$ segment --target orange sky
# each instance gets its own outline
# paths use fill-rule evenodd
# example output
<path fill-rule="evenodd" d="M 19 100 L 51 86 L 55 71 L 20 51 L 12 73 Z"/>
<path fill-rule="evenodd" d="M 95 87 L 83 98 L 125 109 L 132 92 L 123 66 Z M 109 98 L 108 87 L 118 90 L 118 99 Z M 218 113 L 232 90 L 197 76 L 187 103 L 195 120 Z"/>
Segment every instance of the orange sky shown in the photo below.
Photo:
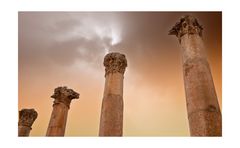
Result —
<path fill-rule="evenodd" d="M 38 113 L 38 117 L 32 127 L 31 136 L 45 136 L 52 109 L 53 99 L 49 97 L 52 95 L 55 88 L 59 86 L 66 86 L 80 93 L 80 99 L 72 101 L 69 112 L 65 136 L 97 136 L 99 127 L 101 103 L 103 95 L 104 83 L 104 72 L 103 59 L 106 53 L 114 51 L 120 52 L 126 55 L 128 63 L 124 77 L 124 119 L 123 136 L 189 136 L 188 124 L 183 80 L 180 48 L 177 38 L 173 36 L 169 36 L 168 32 L 171 28 L 179 19 L 182 15 L 189 14 L 194 15 L 203 26 L 203 37 L 220 106 L 222 101 L 222 16 L 221 12 L 197 13 L 191 12 L 185 13 L 156 12 L 152 13 L 142 12 L 113 12 L 78 13 L 54 12 L 19 12 L 19 110 L 23 108 L 34 108 Z"/>

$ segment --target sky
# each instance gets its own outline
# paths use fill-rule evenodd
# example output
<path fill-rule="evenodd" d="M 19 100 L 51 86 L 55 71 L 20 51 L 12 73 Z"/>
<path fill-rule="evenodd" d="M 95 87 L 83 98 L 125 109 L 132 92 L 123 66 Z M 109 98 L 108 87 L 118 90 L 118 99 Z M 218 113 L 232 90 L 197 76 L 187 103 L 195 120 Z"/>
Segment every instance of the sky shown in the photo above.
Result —
<path fill-rule="evenodd" d="M 222 108 L 222 12 L 19 12 L 18 17 L 18 94 L 18 110 L 25 108 L 34 108 L 38 113 L 38 117 L 34 123 L 31 131 L 30 136 L 45 136 L 52 110 L 53 99 L 49 97 L 53 94 L 54 89 L 59 86 L 67 86 L 80 94 L 80 98 L 72 101 L 69 110 L 65 136 L 98 136 L 101 106 L 105 82 L 103 60 L 105 55 L 110 52 L 118 52 L 125 54 L 128 64 L 124 76 L 124 88 L 123 93 L 124 105 L 123 136 L 189 136 L 189 131 L 183 78 L 181 52 L 177 37 L 168 35 L 168 31 L 179 21 L 181 16 L 188 14 L 192 15 L 197 18 L 200 24 L 203 25 L 203 38 L 220 106 Z"/>

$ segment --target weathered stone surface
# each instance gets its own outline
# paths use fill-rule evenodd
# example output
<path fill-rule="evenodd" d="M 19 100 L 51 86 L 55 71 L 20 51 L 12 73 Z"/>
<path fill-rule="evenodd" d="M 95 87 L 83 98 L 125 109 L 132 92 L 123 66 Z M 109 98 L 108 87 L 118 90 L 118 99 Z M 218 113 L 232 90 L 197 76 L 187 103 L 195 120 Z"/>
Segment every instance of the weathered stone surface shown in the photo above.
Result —
<path fill-rule="evenodd" d="M 104 95 L 105 96 L 109 94 L 114 94 L 122 96 L 123 92 L 123 81 L 124 77 L 123 74 L 119 73 L 111 73 L 107 75 L 106 78 L 105 82 Z"/>
<path fill-rule="evenodd" d="M 21 137 L 25 137 L 29 136 L 30 132 L 32 128 L 27 126 L 23 126 L 19 125 L 18 128 L 18 136 Z"/>
<path fill-rule="evenodd" d="M 51 97 L 55 99 L 54 101 L 53 108 L 53 109 L 48 127 L 47 134 L 45 135 L 50 136 L 64 136 L 66 126 L 68 111 L 70 107 L 71 100 L 73 99 L 77 99 L 79 98 L 79 94 L 71 89 L 69 89 L 66 87 L 59 87 L 54 90 L 54 94 Z"/>
<path fill-rule="evenodd" d="M 183 67 L 184 81 L 186 98 L 189 123 L 191 136 L 222 136 L 222 124 L 221 113 L 217 98 L 209 64 L 208 63 L 204 45 L 202 39 L 202 26 L 199 25 L 197 20 L 191 16 L 184 16 L 173 28 L 170 32 L 171 35 L 175 35 L 179 38 L 182 50 Z"/>
<path fill-rule="evenodd" d="M 53 109 L 50 121 L 48 126 L 47 135 L 48 136 L 64 136 L 66 125 L 68 113 L 68 107 L 66 105 L 62 104 L 58 104 L 53 107 Z"/>
<path fill-rule="evenodd" d="M 103 98 L 101 119 L 100 126 L 99 136 L 122 136 L 123 118 L 123 100 L 122 96 L 118 95 L 110 94 Z"/>
<path fill-rule="evenodd" d="M 186 34 L 196 34 L 200 36 L 202 36 L 202 32 L 203 28 L 198 22 L 197 19 L 192 16 L 186 15 L 187 16 L 183 16 L 180 20 L 180 22 L 177 22 L 172 28 L 169 32 L 169 35 L 176 35 L 178 38 L 181 43 L 181 37 Z"/>
<path fill-rule="evenodd" d="M 21 109 L 23 110 L 19 111 L 19 115 L 18 130 L 18 136 L 29 136 L 30 132 L 31 128 L 32 129 L 31 127 L 36 119 L 38 115 L 36 111 L 33 109 Z"/>
<path fill-rule="evenodd" d="M 211 76 L 210 69 L 208 64 L 205 60 L 199 59 L 195 59 L 193 60 L 188 60 L 188 62 L 183 65 L 184 75 L 185 88 L 187 103 L 188 110 L 189 114 L 196 111 L 197 110 L 207 109 L 210 105 L 214 107 L 216 111 L 220 112 L 220 109 L 218 103 L 217 97 L 213 83 L 212 77 Z"/>
<path fill-rule="evenodd" d="M 113 73 L 118 72 L 122 74 L 124 74 L 125 70 L 125 69 L 127 66 L 127 61 L 124 54 L 116 53 L 118 52 L 112 52 L 114 53 L 110 53 L 105 56 L 104 60 L 105 72 L 105 76 L 110 73 Z"/>
<path fill-rule="evenodd" d="M 189 34 L 191 35 L 185 35 L 181 37 L 182 42 L 181 43 L 182 57 L 183 63 L 186 63 L 187 60 L 196 59 L 194 58 L 201 59 L 205 59 L 203 60 L 207 61 L 207 58 L 205 50 L 205 46 L 204 46 L 202 38 L 198 35 L 193 35 Z"/>
<path fill-rule="evenodd" d="M 123 81 L 125 69 L 127 65 L 127 61 L 124 55 L 119 53 L 108 53 L 104 59 L 105 72 L 105 79 L 106 77 L 105 83 L 104 94 L 102 104 L 100 123 L 99 136 L 122 136 L 123 120 Z"/>
<path fill-rule="evenodd" d="M 69 89 L 66 86 L 62 87 L 58 87 L 54 90 L 54 94 L 50 97 L 56 99 L 54 100 L 54 104 L 63 103 L 68 107 L 70 107 L 70 102 L 71 104 L 72 99 L 77 99 L 79 98 L 79 94 L 71 89 Z"/>
<path fill-rule="evenodd" d="M 209 108 L 201 110 L 199 110 L 195 112 L 192 112 L 188 117 L 190 125 L 191 123 L 190 129 L 191 135 L 194 136 L 221 136 L 222 134 L 222 121 L 221 123 L 222 118 L 221 116 L 221 112 L 215 110 L 213 106 L 212 108 L 211 105 Z M 202 126 L 199 126 L 200 125 Z"/>

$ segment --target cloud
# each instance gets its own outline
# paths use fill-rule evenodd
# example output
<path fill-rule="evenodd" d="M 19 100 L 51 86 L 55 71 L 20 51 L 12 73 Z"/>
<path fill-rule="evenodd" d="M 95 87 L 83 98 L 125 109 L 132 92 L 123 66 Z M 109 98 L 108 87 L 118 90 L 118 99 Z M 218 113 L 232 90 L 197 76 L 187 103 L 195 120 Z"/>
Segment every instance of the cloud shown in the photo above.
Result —
<path fill-rule="evenodd" d="M 181 69 L 181 55 L 177 39 L 172 36 L 168 36 L 168 31 L 184 13 L 142 13 L 138 12 L 128 13 L 109 13 L 105 12 L 89 13 L 84 12 L 76 13 L 54 12 L 37 12 L 33 13 L 25 12 L 19 12 L 19 62 L 22 67 L 32 67 L 42 71 L 46 71 L 52 67 L 59 68 L 55 71 L 61 71 L 62 66 L 66 69 L 77 67 L 82 70 L 87 66 L 97 73 L 103 70 L 103 57 L 109 52 L 116 51 L 124 53 L 127 57 L 128 63 L 127 71 L 131 69 L 131 76 L 141 75 L 140 79 L 144 79 L 145 83 L 160 83 L 172 85 L 175 82 L 167 77 L 182 76 L 178 73 Z M 205 14 L 194 14 L 206 23 L 203 19 L 209 18 L 213 19 L 215 15 Z M 205 29 L 208 30 L 214 26 L 218 26 L 219 22 L 213 22 L 205 24 Z M 206 32 L 211 38 L 220 37 L 215 30 L 213 34 Z M 219 46 L 216 43 L 210 46 Z M 165 79 L 159 79 L 160 76 Z"/>
<path fill-rule="evenodd" d="M 117 44 L 122 41 L 121 32 L 121 27 L 119 23 L 114 18 L 114 16 L 104 15 L 100 16 L 95 14 L 89 13 L 84 14 L 80 13 L 74 14 L 76 13 L 26 13 L 23 12 L 19 14 L 19 54 L 20 62 L 30 66 L 35 66 L 42 65 L 42 61 L 44 58 L 44 62 L 49 64 L 53 63 L 55 64 L 59 64 L 59 66 L 65 66 L 73 64 L 77 60 L 83 60 L 88 63 L 92 63 L 92 59 L 100 59 L 99 57 L 103 58 L 106 53 L 108 53 L 111 47 Z"/>

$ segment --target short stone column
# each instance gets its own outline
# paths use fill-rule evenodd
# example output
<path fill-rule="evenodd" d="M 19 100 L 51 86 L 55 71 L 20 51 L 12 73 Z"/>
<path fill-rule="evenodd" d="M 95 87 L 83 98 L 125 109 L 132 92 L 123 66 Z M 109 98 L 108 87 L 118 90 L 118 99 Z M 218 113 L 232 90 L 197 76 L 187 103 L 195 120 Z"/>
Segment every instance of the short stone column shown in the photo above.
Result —
<path fill-rule="evenodd" d="M 18 136 L 29 136 L 30 132 L 32 128 L 32 126 L 38 115 L 36 111 L 33 109 L 21 109 L 23 110 L 19 111 L 19 115 L 18 130 Z"/>
<path fill-rule="evenodd" d="M 123 120 L 123 81 L 125 69 L 127 66 L 127 61 L 125 57 L 125 55 L 118 53 L 110 53 L 105 56 L 104 60 L 105 72 L 105 85 L 103 98 L 102 103 L 100 122 L 99 136 L 122 136 Z"/>
<path fill-rule="evenodd" d="M 71 89 L 66 88 L 68 87 L 59 87 L 54 90 L 54 94 L 50 97 L 55 99 L 53 103 L 53 109 L 48 127 L 46 136 L 64 136 L 66 126 L 68 111 L 70 107 L 70 102 L 71 104 L 72 99 L 78 99 L 80 95 Z"/>
<path fill-rule="evenodd" d="M 176 24 L 169 32 L 170 35 L 176 35 L 178 39 L 181 46 L 182 57 L 183 63 L 183 70 L 185 89 L 188 116 L 190 131 L 191 136 L 222 136 L 222 120 L 221 113 L 213 81 L 205 50 L 204 44 L 202 38 L 202 33 L 203 27 L 198 23 L 197 19 L 191 16 L 184 16 Z"/>

